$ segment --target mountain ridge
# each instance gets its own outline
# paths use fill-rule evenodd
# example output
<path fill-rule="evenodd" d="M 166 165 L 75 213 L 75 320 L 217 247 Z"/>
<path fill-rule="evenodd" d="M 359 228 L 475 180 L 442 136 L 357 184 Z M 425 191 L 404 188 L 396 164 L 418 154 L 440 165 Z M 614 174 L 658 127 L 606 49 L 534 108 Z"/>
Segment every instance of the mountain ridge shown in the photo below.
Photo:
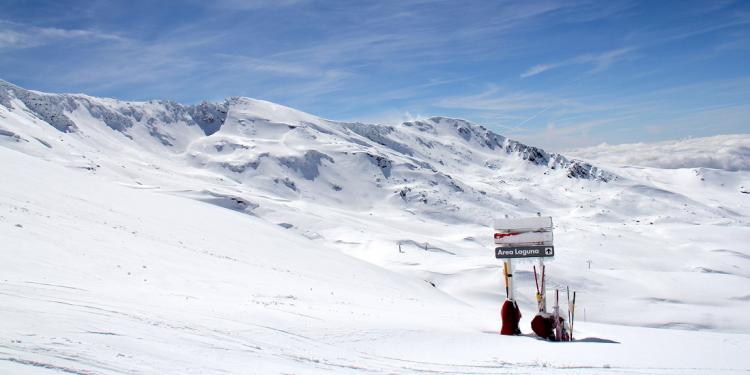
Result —
<path fill-rule="evenodd" d="M 231 97 L 217 103 L 205 101 L 195 105 L 186 105 L 170 101 L 156 100 L 138 102 L 97 98 L 82 94 L 51 94 L 25 89 L 5 81 L 5 85 L 0 85 L 0 104 L 9 109 L 13 107 L 11 99 L 17 99 L 38 118 L 48 123 L 61 132 L 70 133 L 80 131 L 75 122 L 70 119 L 70 114 L 80 107 L 85 108 L 92 117 L 100 120 L 110 128 L 130 137 L 128 130 L 137 124 L 145 126 L 151 136 L 157 139 L 165 146 L 175 146 L 171 143 L 176 137 L 157 125 L 168 125 L 183 122 L 186 126 L 198 126 L 207 137 L 220 131 L 225 124 L 230 109 L 240 112 L 246 118 L 291 126 L 311 126 L 324 133 L 327 127 L 343 127 L 366 138 L 372 142 L 388 147 L 395 152 L 411 156 L 408 148 L 389 136 L 396 128 L 411 127 L 437 135 L 434 126 L 453 128 L 466 142 L 471 142 L 472 138 L 478 139 L 478 145 L 494 150 L 501 149 L 537 165 L 545 166 L 551 169 L 566 169 L 568 177 L 590 179 L 606 182 L 615 176 L 583 161 L 568 158 L 558 153 L 549 153 L 542 149 L 524 144 L 497 134 L 480 125 L 473 124 L 465 120 L 443 117 L 432 117 L 422 120 L 404 122 L 396 126 L 327 120 L 289 107 L 262 100 L 240 97 Z"/>

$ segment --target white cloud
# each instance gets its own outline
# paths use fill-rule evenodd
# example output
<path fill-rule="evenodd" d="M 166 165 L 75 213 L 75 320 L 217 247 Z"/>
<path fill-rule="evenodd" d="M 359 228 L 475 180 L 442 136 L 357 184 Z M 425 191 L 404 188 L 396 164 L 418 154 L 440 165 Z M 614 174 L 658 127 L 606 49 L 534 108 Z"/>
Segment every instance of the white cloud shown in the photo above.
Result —
<path fill-rule="evenodd" d="M 604 144 L 597 146 L 568 151 L 569 155 L 595 161 L 621 165 L 632 165 L 672 169 L 679 168 L 713 168 L 734 171 L 741 170 L 750 171 L 750 134 L 739 134 L 735 135 L 726 135 L 661 142 L 612 145 Z"/>

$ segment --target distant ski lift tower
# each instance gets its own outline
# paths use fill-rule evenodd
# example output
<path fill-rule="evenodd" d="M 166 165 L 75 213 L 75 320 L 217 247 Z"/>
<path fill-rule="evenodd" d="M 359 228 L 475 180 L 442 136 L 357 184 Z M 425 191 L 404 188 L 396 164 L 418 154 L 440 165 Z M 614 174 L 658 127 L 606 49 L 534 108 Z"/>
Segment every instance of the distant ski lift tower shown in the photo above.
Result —
<path fill-rule="evenodd" d="M 520 316 L 520 311 L 514 298 L 514 283 L 512 258 L 538 258 L 540 271 L 544 269 L 543 258 L 554 256 L 554 252 L 552 228 L 552 217 L 532 217 L 531 218 L 503 219 L 497 219 L 494 224 L 495 258 L 504 260 L 504 277 L 506 285 L 506 299 L 501 310 L 502 324 L 501 334 L 508 335 L 520 334 L 519 324 Z M 539 305 L 539 312 L 546 312 L 546 288 L 544 284 L 544 277 L 542 277 Z"/>

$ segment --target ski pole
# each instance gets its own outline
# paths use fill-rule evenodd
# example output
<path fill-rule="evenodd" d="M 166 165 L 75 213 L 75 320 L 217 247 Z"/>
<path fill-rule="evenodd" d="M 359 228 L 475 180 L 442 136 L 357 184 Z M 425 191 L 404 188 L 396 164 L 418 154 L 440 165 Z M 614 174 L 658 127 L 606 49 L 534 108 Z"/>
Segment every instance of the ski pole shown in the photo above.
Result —
<path fill-rule="evenodd" d="M 541 295 L 542 293 L 541 299 L 541 303 L 542 311 L 546 312 L 546 277 L 545 275 L 546 265 L 542 265 L 541 274 Z"/>
<path fill-rule="evenodd" d="M 542 304 L 541 306 L 542 300 L 542 296 L 540 291 L 538 279 L 537 274 L 537 270 L 535 266 L 533 266 L 534 274 L 536 289 L 536 299 L 538 307 L 538 309 L 541 313 L 542 309 Z"/>
<path fill-rule="evenodd" d="M 570 338 L 572 341 L 573 337 L 573 323 L 575 323 L 576 317 L 576 292 L 574 289 L 573 294 L 573 304 L 571 305 L 570 306 L 573 311 L 571 316 L 570 323 Z"/>
<path fill-rule="evenodd" d="M 562 331 L 560 323 L 559 304 L 559 289 L 555 289 L 555 298 L 554 313 L 554 317 L 555 337 L 556 341 L 561 341 L 562 335 Z"/>
<path fill-rule="evenodd" d="M 566 294 L 568 305 L 568 313 L 567 311 L 569 325 L 572 327 L 571 305 L 570 292 L 569 286 L 566 286 Z"/>

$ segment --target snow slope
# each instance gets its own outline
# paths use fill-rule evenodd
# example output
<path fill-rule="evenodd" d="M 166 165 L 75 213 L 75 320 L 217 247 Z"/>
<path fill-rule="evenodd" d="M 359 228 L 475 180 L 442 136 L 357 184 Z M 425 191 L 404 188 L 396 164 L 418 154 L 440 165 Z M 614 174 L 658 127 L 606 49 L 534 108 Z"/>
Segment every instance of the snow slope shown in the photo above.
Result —
<path fill-rule="evenodd" d="M 552 371 L 663 373 L 732 373 L 750 368 L 742 354 L 750 348 L 750 297 L 748 201 L 749 172 L 702 168 L 668 169 L 611 165 L 605 169 L 518 143 L 461 120 L 437 118 L 388 126 L 329 121 L 275 104 L 241 97 L 192 107 L 169 102 L 125 102 L 79 95 L 38 93 L 0 82 L 0 235 L 3 239 L 0 263 L 3 321 L 0 366 L 14 372 L 163 373 L 415 372 L 506 373 Z M 538 212 L 555 217 L 557 258 L 550 266 L 550 284 L 579 290 L 578 338 L 612 339 L 561 345 L 523 338 L 499 337 L 497 312 L 503 296 L 498 263 L 492 256 L 490 223 L 495 216 L 529 216 Z M 524 331 L 534 305 L 531 264 L 520 264 L 518 273 Z"/>
<path fill-rule="evenodd" d="M 580 322 L 577 344 L 553 344 L 527 337 L 500 337 L 494 311 L 469 306 L 422 282 L 359 261 L 257 218 L 182 197 L 176 197 L 149 189 L 131 189 L 2 148 L 4 184 L 0 187 L 3 276 L 0 292 L 3 319 L 0 367 L 8 373 L 76 373 L 99 374 L 138 373 L 468 373 L 600 373 L 604 371 L 638 373 L 743 373 L 750 363 L 744 354 L 750 344 L 750 336 L 609 326 Z M 619 343 L 607 343 L 602 337 L 616 338 Z"/>

